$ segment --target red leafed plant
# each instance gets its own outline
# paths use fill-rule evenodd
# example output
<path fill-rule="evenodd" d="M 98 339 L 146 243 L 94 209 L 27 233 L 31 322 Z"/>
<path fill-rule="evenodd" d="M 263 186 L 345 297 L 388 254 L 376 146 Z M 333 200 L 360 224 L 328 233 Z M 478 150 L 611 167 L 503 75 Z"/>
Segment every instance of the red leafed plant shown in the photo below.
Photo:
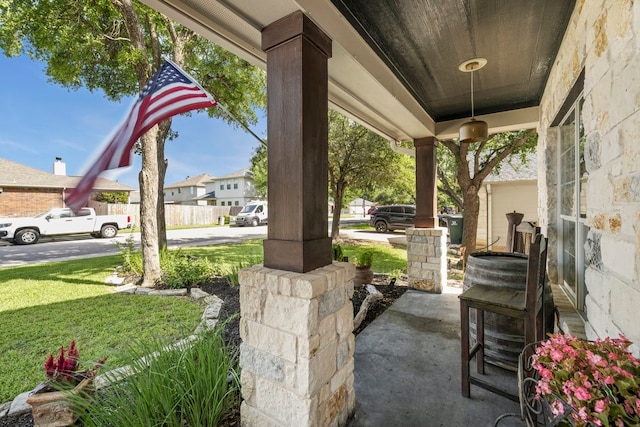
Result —
<path fill-rule="evenodd" d="M 61 345 L 57 359 L 51 353 L 45 362 L 44 367 L 48 382 L 64 382 L 77 383 L 85 378 L 93 377 L 97 371 L 97 369 L 103 365 L 106 360 L 106 357 L 96 362 L 92 369 L 79 371 L 79 353 L 77 349 L 75 340 L 72 340 L 67 350 Z"/>

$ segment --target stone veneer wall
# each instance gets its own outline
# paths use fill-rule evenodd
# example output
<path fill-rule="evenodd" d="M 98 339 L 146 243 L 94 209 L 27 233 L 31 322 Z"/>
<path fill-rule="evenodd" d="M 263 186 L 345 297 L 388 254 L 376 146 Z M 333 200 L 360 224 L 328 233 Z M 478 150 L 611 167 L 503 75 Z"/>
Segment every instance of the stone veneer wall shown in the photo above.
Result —
<path fill-rule="evenodd" d="M 640 352 L 640 324 L 637 320 L 637 311 L 640 306 L 640 144 L 638 136 L 640 132 L 640 2 L 629 0 L 578 0 L 548 81 L 541 103 L 541 113 L 539 129 L 539 165 L 547 172 L 540 177 L 540 217 L 543 229 L 550 237 L 549 270 L 551 280 L 557 281 L 557 155 L 556 151 L 557 129 L 550 126 L 583 69 L 585 73 L 583 118 L 586 138 L 585 157 L 588 180 L 586 186 L 587 225 L 589 229 L 585 246 L 586 286 L 588 294 L 585 301 L 587 322 L 586 331 L 589 338 L 616 336 L 621 332 L 636 344 L 632 348 L 636 354 Z"/>
<path fill-rule="evenodd" d="M 241 270 L 239 275 L 241 311 L 240 331 L 242 340 L 240 361 L 243 402 L 241 406 L 241 420 L 244 427 L 293 426 L 344 426 L 355 409 L 354 374 L 354 361 L 355 339 L 353 333 L 353 281 L 355 266 L 349 263 L 336 263 L 305 273 L 297 273 L 266 268 L 260 265 Z"/>
<path fill-rule="evenodd" d="M 409 279 L 409 286 L 422 290 L 435 293 L 441 293 L 447 282 L 447 250 L 446 246 L 447 242 L 447 228 L 436 228 L 430 229 L 413 227 L 406 230 L 406 234 L 408 246 L 407 251 L 407 272 Z"/>

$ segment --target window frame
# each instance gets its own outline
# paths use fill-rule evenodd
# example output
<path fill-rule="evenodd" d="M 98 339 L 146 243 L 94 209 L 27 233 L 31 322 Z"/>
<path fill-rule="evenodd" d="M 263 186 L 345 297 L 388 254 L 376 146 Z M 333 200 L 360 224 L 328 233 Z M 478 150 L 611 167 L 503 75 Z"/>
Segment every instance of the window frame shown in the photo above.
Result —
<path fill-rule="evenodd" d="M 586 240 L 588 229 L 586 222 L 586 206 L 582 206 L 588 173 L 580 174 L 581 166 L 584 162 L 584 147 L 585 135 L 582 114 L 584 103 L 584 93 L 580 92 L 570 106 L 569 110 L 558 124 L 556 171 L 557 171 L 556 193 L 557 201 L 557 261 L 558 283 L 578 311 L 584 313 L 587 290 L 585 280 L 585 259 L 584 244 Z M 565 204 L 563 197 L 563 187 L 567 185 L 572 185 L 573 207 L 572 212 L 562 211 Z M 575 284 L 575 289 L 566 280 L 565 267 L 571 267 L 566 260 L 567 256 L 574 257 L 572 269 L 568 272 L 574 276 Z M 573 130 L 570 143 L 564 137 L 563 126 L 573 125 Z M 565 238 L 565 226 L 573 224 L 572 236 L 573 244 Z M 563 167 L 563 160 L 572 162 L 573 176 L 566 176 L 566 167 Z M 562 156 L 571 153 L 572 157 Z"/>

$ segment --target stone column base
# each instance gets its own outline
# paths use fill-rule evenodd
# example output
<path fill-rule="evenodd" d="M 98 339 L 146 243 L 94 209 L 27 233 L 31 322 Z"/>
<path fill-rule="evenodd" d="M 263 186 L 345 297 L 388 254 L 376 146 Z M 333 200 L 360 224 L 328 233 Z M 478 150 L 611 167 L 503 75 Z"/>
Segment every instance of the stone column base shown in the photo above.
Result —
<path fill-rule="evenodd" d="M 354 264 L 337 262 L 306 273 L 298 273 L 267 268 L 260 265 L 241 270 L 239 274 L 241 311 L 240 332 L 242 340 L 240 361 L 242 394 L 241 419 L 242 427 L 291 426 L 344 426 L 355 410 L 354 363 L 353 307 L 350 300 L 353 295 L 353 278 L 356 270 Z"/>
<path fill-rule="evenodd" d="M 407 267 L 407 272 L 409 279 L 409 286 L 432 293 L 441 293 L 447 282 L 447 249 L 446 245 L 447 237 L 447 228 L 407 228 L 406 235 L 408 244 L 407 253 L 408 266 Z"/>

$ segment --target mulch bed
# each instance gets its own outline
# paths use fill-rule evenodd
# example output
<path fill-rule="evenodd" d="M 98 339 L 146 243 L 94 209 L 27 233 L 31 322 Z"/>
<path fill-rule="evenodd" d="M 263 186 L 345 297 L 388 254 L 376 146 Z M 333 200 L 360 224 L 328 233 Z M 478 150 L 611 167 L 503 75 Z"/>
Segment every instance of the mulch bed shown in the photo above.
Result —
<path fill-rule="evenodd" d="M 216 295 L 224 301 L 220 313 L 219 318 L 224 321 L 224 341 L 233 348 L 238 348 L 241 342 L 239 331 L 239 318 L 240 307 L 239 288 L 231 286 L 226 278 L 220 277 L 199 286 L 205 292 Z M 368 309 L 366 317 L 358 329 L 354 331 L 356 335 L 380 315 L 398 298 L 408 289 L 405 282 L 400 279 L 393 281 L 387 275 L 375 275 L 372 283 L 379 292 L 383 294 L 383 298 L 375 301 Z M 33 420 L 30 413 L 17 416 L 0 418 L 0 427 L 33 427 Z M 364 285 L 359 285 L 354 287 L 354 294 L 352 300 L 355 316 L 358 312 L 362 303 L 368 294 Z M 240 413 L 239 405 L 220 422 L 220 427 L 240 427 Z"/>

